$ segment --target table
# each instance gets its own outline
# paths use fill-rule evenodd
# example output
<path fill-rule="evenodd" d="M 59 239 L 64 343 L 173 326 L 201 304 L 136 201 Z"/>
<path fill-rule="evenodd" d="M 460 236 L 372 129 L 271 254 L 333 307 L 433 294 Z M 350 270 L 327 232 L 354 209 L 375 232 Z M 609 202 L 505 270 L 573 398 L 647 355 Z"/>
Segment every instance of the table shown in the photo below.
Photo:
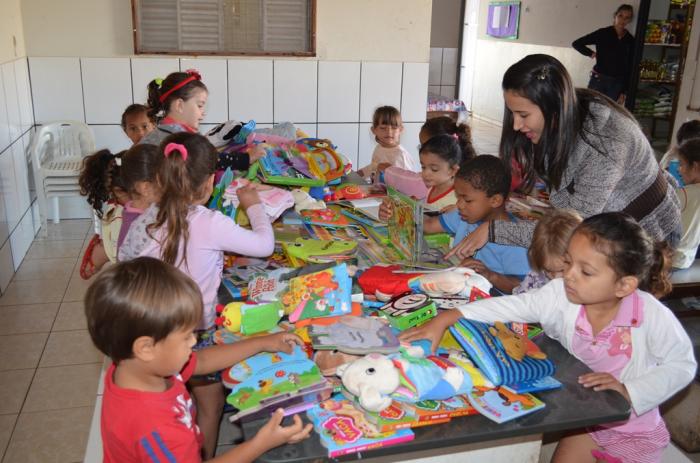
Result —
<path fill-rule="evenodd" d="M 510 422 L 497 424 L 480 415 L 454 418 L 449 423 L 418 428 L 414 429 L 415 439 L 406 443 L 342 457 L 339 461 L 346 461 L 392 455 L 404 461 L 412 457 L 413 452 L 437 449 L 459 445 L 513 438 L 521 439 L 528 436 L 539 441 L 539 434 L 580 428 L 593 425 L 618 421 L 628 418 L 631 408 L 622 396 L 612 391 L 597 392 L 581 387 L 577 381 L 578 376 L 590 371 L 585 365 L 573 357 L 557 342 L 543 336 L 536 342 L 556 365 L 555 377 L 564 384 L 563 388 L 553 391 L 542 392 L 535 394 L 546 403 L 546 408 Z M 314 432 L 310 438 L 296 445 L 287 445 L 271 450 L 261 457 L 259 461 L 274 463 L 314 462 L 327 460 L 327 451 L 320 443 L 318 435 Z M 243 434 L 246 439 L 252 438 L 266 421 L 261 420 L 243 424 Z M 493 449 L 507 451 L 506 445 Z M 309 421 L 303 413 L 304 423 Z M 462 457 L 454 461 L 464 461 Z"/>

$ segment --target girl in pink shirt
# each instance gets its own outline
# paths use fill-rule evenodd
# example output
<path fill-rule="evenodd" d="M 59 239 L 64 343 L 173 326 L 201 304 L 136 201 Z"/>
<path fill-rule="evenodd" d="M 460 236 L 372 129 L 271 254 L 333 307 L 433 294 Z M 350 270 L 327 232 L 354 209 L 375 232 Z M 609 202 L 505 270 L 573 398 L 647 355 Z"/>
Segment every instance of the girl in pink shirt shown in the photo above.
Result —
<path fill-rule="evenodd" d="M 132 225 L 120 250 L 120 261 L 142 256 L 156 257 L 179 268 L 197 283 L 202 293 L 204 312 L 198 328 L 198 344 L 195 349 L 211 344 L 218 288 L 222 277 L 224 251 L 259 257 L 269 256 L 274 248 L 274 233 L 256 191 L 251 185 L 237 191 L 241 207 L 245 208 L 253 230 L 244 229 L 218 211 L 209 210 L 204 206 L 212 193 L 218 153 L 206 138 L 198 134 L 182 132 L 168 136 L 159 147 L 157 179 L 161 195 L 159 202 L 148 208 Z M 216 445 L 219 423 L 224 403 L 224 396 L 221 381 L 208 377 L 191 380 L 192 391 L 198 406 L 197 421 L 204 435 L 204 459 L 212 457 Z"/>

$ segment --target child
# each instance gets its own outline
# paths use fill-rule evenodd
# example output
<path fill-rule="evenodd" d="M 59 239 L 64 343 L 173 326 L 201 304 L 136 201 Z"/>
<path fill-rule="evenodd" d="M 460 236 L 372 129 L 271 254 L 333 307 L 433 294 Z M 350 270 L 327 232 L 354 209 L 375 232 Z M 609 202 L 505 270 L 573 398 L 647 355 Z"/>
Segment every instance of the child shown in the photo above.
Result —
<path fill-rule="evenodd" d="M 92 206 L 94 213 L 99 221 L 98 232 L 92 238 L 87 247 L 82 259 L 80 269 L 80 277 L 86 280 L 90 278 L 102 268 L 109 261 L 116 262 L 116 249 L 117 237 L 121 226 L 122 214 L 122 206 L 127 198 L 123 184 L 120 177 L 120 164 L 124 151 L 113 155 L 109 150 L 104 149 L 84 158 L 79 180 L 80 194 L 87 197 L 87 202 Z"/>
<path fill-rule="evenodd" d="M 142 139 L 141 143 L 158 145 L 169 135 L 181 132 L 198 133 L 200 122 L 204 119 L 208 93 L 207 88 L 201 80 L 200 74 L 195 70 L 189 70 L 185 72 L 175 72 L 170 74 L 163 80 L 155 79 L 148 84 L 148 104 L 150 108 L 148 115 L 152 117 L 160 117 L 159 123 L 156 128 Z M 220 169 L 247 170 L 251 163 L 263 156 L 265 152 L 261 148 L 245 153 L 231 153 L 226 156 L 226 162 L 218 164 Z"/>
<path fill-rule="evenodd" d="M 404 341 L 427 338 L 435 349 L 445 330 L 461 317 L 487 322 L 503 321 L 540 322 L 546 334 L 562 343 L 567 350 L 595 372 L 579 376 L 579 383 L 596 391 L 615 390 L 625 397 L 632 407 L 631 417 L 626 422 L 594 427 L 582 434 L 566 437 L 560 441 L 553 458 L 554 462 L 607 460 L 615 461 L 658 462 L 670 438 L 657 407 L 689 383 L 695 377 L 696 365 L 692 345 L 685 331 L 671 311 L 660 303 L 650 292 L 662 295 L 670 290 L 664 245 L 656 244 L 634 219 L 624 213 L 605 213 L 587 218 L 575 231 L 569 243 L 565 261 L 564 277 L 555 279 L 540 289 L 520 295 L 481 300 L 444 313 L 419 328 L 407 331 L 400 336 Z"/>
<path fill-rule="evenodd" d="M 695 138 L 700 138 L 700 120 L 696 119 L 684 123 L 681 125 L 676 133 L 676 147 L 673 147 L 666 152 L 659 163 L 662 168 L 668 170 L 682 186 L 682 179 L 678 170 L 678 162 L 676 148 L 688 140 Z"/>
<path fill-rule="evenodd" d="M 221 370 L 260 352 L 291 352 L 292 346 L 303 342 L 295 335 L 288 332 L 253 338 L 228 345 L 210 347 L 195 353 L 191 350 L 195 342 L 194 330 L 202 315 L 202 299 L 196 284 L 184 274 L 173 267 L 153 258 L 144 257 L 116 265 L 102 273 L 88 289 L 85 301 L 85 310 L 90 334 L 95 346 L 113 361 L 105 375 L 101 419 L 102 444 L 105 462 L 142 462 L 163 461 L 202 462 L 200 451 L 203 438 L 199 427 L 193 421 L 195 410 L 184 383 L 193 375 Z M 269 449 L 287 443 L 295 443 L 307 437 L 313 428 L 310 424 L 304 427 L 296 414 L 291 426 L 280 426 L 284 414 L 278 409 L 256 436 L 217 458 L 220 462 L 247 462 L 255 460 Z"/>
<path fill-rule="evenodd" d="M 140 104 L 131 104 L 124 111 L 121 118 L 121 126 L 127 136 L 132 142 L 134 144 L 138 144 L 143 137 L 155 129 L 154 119 L 149 116 L 147 107 Z"/>
<path fill-rule="evenodd" d="M 680 163 L 679 168 L 685 187 L 679 188 L 677 192 L 681 206 L 681 213 L 682 231 L 681 238 L 673 257 L 673 267 L 682 269 L 690 267 L 695 260 L 700 242 L 700 139 L 685 140 L 676 150 Z"/>
<path fill-rule="evenodd" d="M 212 192 L 218 153 L 206 138 L 198 134 L 182 132 L 168 136 L 161 144 L 158 157 L 157 179 L 161 195 L 159 202 L 148 208 L 132 225 L 119 252 L 119 260 L 128 260 L 140 256 L 156 257 L 181 269 L 199 285 L 203 297 L 204 309 L 202 319 L 198 327 L 200 347 L 212 344 L 217 294 L 222 276 L 224 250 L 256 257 L 270 256 L 274 248 L 274 237 L 272 228 L 256 191 L 252 186 L 242 188 L 237 191 L 240 203 L 250 220 L 252 231 L 240 227 L 230 218 L 217 211 L 208 210 L 205 206 Z M 213 455 L 224 398 L 221 383 L 215 377 L 197 378 L 192 390 L 198 405 L 198 423 L 205 437 L 204 449 L 206 458 Z"/>
<path fill-rule="evenodd" d="M 464 164 L 457 172 L 454 187 L 457 198 L 457 209 L 443 214 L 438 217 L 426 217 L 424 224 L 424 233 L 437 233 L 446 232 L 454 235 L 454 243 L 458 243 L 482 223 L 495 220 L 516 221 L 515 217 L 505 211 L 505 201 L 509 193 L 510 177 L 503 163 L 499 158 L 489 155 L 481 155 Z M 462 261 L 462 265 L 472 268 L 489 280 L 495 288 L 503 292 L 510 293 L 530 270 L 527 260 L 527 249 L 520 247 L 488 243 L 472 257 Z"/>
<path fill-rule="evenodd" d="M 430 118 L 423 124 L 419 133 L 419 153 L 423 144 L 433 137 L 445 134 L 456 136 L 460 148 L 462 153 L 462 162 L 466 162 L 477 156 L 472 141 L 471 128 L 466 124 L 457 124 L 452 118 L 445 116 Z"/>
<path fill-rule="evenodd" d="M 415 163 L 411 156 L 400 144 L 400 138 L 403 128 L 400 112 L 395 108 L 391 106 L 381 106 L 376 109 L 373 116 L 372 126 L 370 130 L 375 137 L 377 144 L 372 155 L 372 160 L 370 164 L 358 170 L 358 174 L 365 178 L 371 178 L 376 174 L 383 171 L 386 167 L 394 166 L 413 171 L 417 171 Z"/>
<path fill-rule="evenodd" d="M 528 253 L 528 258 L 531 270 L 519 285 L 513 289 L 513 294 L 519 294 L 540 288 L 553 279 L 562 277 L 564 269 L 564 258 L 569 240 L 575 228 L 581 223 L 582 219 L 579 214 L 572 210 L 566 209 L 553 209 L 546 214 L 538 221 Z"/>

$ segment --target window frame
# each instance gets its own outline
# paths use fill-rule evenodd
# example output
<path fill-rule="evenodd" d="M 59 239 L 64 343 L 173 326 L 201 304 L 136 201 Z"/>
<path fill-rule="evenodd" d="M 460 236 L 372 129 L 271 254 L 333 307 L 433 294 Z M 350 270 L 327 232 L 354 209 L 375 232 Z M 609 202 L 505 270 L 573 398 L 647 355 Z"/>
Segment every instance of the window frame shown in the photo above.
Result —
<path fill-rule="evenodd" d="M 132 20 L 132 27 L 134 50 L 134 55 L 157 55 L 180 56 L 251 56 L 262 57 L 266 56 L 277 57 L 316 57 L 316 28 L 317 6 L 317 0 L 308 0 L 310 3 L 310 28 L 309 32 L 310 50 L 306 52 L 264 52 L 266 51 L 254 52 L 218 51 L 184 51 L 180 50 L 172 51 L 139 51 L 139 27 L 137 9 L 138 4 L 141 0 L 131 0 Z"/>

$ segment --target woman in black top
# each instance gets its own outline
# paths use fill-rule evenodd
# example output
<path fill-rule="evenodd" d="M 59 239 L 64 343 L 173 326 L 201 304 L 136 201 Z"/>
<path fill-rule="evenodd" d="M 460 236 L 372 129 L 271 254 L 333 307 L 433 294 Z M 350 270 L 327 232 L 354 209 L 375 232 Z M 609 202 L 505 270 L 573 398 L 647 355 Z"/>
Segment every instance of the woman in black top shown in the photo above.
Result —
<path fill-rule="evenodd" d="M 631 71 L 634 45 L 634 37 L 625 29 L 633 17 L 633 7 L 628 4 L 622 4 L 615 12 L 613 25 L 599 29 L 574 41 L 571 45 L 579 52 L 596 60 L 589 83 L 588 88 L 599 91 L 620 104 L 624 105 Z M 587 45 L 596 45 L 596 50 L 589 49 Z"/>

